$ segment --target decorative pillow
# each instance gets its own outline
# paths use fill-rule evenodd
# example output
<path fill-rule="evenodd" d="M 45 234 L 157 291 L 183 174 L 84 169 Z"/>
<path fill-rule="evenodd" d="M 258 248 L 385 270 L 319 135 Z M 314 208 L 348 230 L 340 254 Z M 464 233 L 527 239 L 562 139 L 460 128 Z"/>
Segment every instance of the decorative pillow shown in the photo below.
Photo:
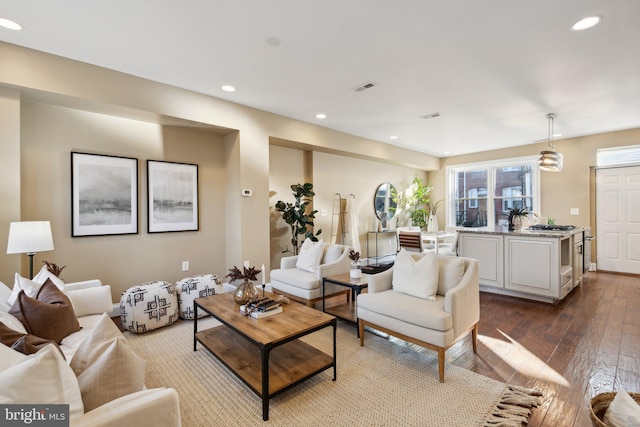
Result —
<path fill-rule="evenodd" d="M 22 290 L 9 313 L 15 316 L 24 324 L 26 331 L 30 334 L 54 341 L 59 344 L 64 338 L 72 333 L 80 330 L 80 326 L 73 310 L 73 307 L 68 297 L 61 291 L 48 279 L 38 292 L 35 299 L 28 297 Z"/>
<path fill-rule="evenodd" d="M 393 268 L 392 286 L 395 291 L 421 298 L 430 300 L 434 300 L 438 289 L 438 279 L 439 271 L 437 257 L 435 252 L 428 252 L 416 262 L 403 247 L 397 255 Z"/>
<path fill-rule="evenodd" d="M 12 305 L 7 302 L 10 297 L 13 291 L 2 282 L 0 280 L 0 314 L 4 312 L 5 313 L 7 313 L 11 306 Z"/>
<path fill-rule="evenodd" d="M 299 269 L 311 272 L 315 272 L 319 264 L 323 254 L 323 248 L 324 244 L 322 239 L 317 242 L 313 242 L 309 239 L 306 239 L 301 246 L 296 263 L 296 267 Z"/>
<path fill-rule="evenodd" d="M 0 404 L 69 404 L 69 414 L 72 421 L 80 417 L 85 412 L 77 380 L 72 370 L 67 364 L 59 351 L 52 345 L 48 345 L 35 354 L 24 357 L 10 367 L 0 372 Z M 3 348 L 2 353 L 7 353 Z"/>
<path fill-rule="evenodd" d="M 445 295 L 447 291 L 448 291 L 458 285 L 464 274 L 464 262 L 462 259 L 454 257 L 441 257 L 438 261 L 439 270 L 438 285 L 438 295 Z"/>
<path fill-rule="evenodd" d="M 334 244 L 330 244 L 325 246 L 321 264 L 326 264 L 334 262 L 338 260 L 342 254 L 342 247 Z"/>
<path fill-rule="evenodd" d="M 0 312 L 0 322 L 4 323 L 9 328 L 24 334 L 28 334 L 23 324 L 14 316 L 8 313 L 4 313 Z"/>
<path fill-rule="evenodd" d="M 12 368 L 14 365 L 22 361 L 27 357 L 23 354 L 1 343 L 0 344 L 0 372 L 3 372 L 4 370 Z"/>
<path fill-rule="evenodd" d="M 615 427 L 640 426 L 640 405 L 625 391 L 616 392 L 616 395 L 606 411 L 603 420 L 607 426 Z"/>
<path fill-rule="evenodd" d="M 113 309 L 111 293 L 111 287 L 108 285 L 93 287 L 71 291 L 67 294 L 72 304 L 76 317 L 80 317 L 95 314 L 110 313 Z"/>
<path fill-rule="evenodd" d="M 65 287 L 64 283 L 54 275 L 46 270 L 46 266 L 32 279 L 28 279 L 21 276 L 20 274 L 16 273 L 14 287 L 10 296 L 7 302 L 10 306 L 14 304 L 20 291 L 24 290 L 27 296 L 35 298 L 41 286 L 49 279 L 62 291 L 65 292 Z"/>
<path fill-rule="evenodd" d="M 48 270 L 45 264 L 38 273 L 34 276 L 32 280 L 37 283 L 44 284 L 48 278 L 61 290 L 65 292 L 65 283 L 59 278 Z"/>
<path fill-rule="evenodd" d="M 109 316 L 105 313 L 100 319 L 91 333 L 78 348 L 70 363 L 70 367 L 76 374 L 82 396 L 84 407 L 87 412 L 119 397 L 143 390 L 144 386 L 145 368 L 146 361 L 136 354 Z"/>

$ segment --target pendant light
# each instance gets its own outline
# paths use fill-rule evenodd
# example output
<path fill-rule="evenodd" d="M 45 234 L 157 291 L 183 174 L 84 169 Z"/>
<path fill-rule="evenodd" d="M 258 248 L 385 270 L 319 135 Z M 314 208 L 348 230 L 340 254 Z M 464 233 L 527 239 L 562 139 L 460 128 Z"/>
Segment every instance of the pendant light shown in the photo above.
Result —
<path fill-rule="evenodd" d="M 553 142 L 553 124 L 556 114 L 552 113 L 548 113 L 547 116 L 549 123 L 549 131 L 548 140 L 549 150 L 541 151 L 538 164 L 540 170 L 552 172 L 560 172 L 563 168 L 563 155 L 555 150 Z"/>

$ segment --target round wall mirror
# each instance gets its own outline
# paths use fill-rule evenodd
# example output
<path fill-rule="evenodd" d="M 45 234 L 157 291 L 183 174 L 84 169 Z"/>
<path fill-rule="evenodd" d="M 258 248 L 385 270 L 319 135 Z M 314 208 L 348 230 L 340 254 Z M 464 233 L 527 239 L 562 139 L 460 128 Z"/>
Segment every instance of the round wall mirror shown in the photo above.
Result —
<path fill-rule="evenodd" d="M 381 183 L 378 187 L 374 196 L 374 209 L 376 216 L 381 222 L 383 228 L 387 227 L 388 222 L 392 219 L 396 212 L 397 208 L 396 190 L 390 183 Z"/>

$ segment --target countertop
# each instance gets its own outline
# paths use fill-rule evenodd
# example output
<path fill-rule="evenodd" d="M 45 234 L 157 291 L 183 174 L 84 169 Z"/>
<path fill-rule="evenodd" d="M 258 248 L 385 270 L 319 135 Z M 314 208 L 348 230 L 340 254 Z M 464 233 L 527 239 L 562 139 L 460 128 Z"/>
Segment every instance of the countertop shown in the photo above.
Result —
<path fill-rule="evenodd" d="M 470 228 L 468 227 L 455 229 L 457 232 L 462 233 L 488 234 L 497 235 L 536 237 L 553 238 L 565 238 L 584 231 L 584 227 L 577 227 L 573 230 L 561 231 L 553 231 L 531 230 L 524 228 L 520 231 L 509 231 L 507 226 L 496 226 L 494 227 L 486 227 Z"/>

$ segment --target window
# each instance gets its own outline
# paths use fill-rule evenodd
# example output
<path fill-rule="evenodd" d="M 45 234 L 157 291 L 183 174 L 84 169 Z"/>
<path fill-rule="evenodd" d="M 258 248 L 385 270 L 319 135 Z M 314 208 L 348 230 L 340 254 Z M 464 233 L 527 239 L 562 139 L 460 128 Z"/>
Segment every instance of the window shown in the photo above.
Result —
<path fill-rule="evenodd" d="M 447 167 L 448 194 L 447 202 L 448 206 L 448 214 L 447 223 L 467 227 L 482 227 L 490 225 L 500 226 L 508 223 L 509 209 L 517 208 L 526 209 L 531 212 L 539 209 L 539 175 L 537 167 L 537 157 L 527 157 L 480 164 L 460 165 Z"/>
<path fill-rule="evenodd" d="M 600 149 L 597 150 L 597 166 L 600 167 L 612 166 L 626 164 L 631 164 L 640 163 L 640 145 L 630 146 L 612 148 Z"/>

